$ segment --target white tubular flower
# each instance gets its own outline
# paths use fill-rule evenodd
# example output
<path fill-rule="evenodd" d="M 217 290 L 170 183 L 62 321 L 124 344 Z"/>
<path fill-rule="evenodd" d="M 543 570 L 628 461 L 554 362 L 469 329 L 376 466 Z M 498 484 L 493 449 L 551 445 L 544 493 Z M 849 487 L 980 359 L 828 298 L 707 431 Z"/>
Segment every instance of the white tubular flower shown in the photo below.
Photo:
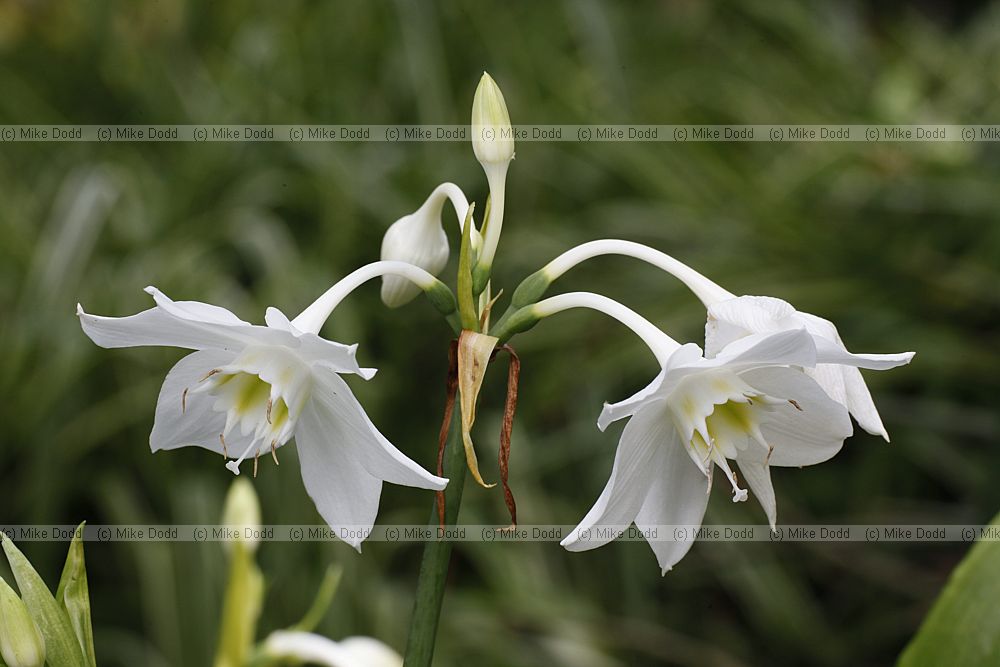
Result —
<path fill-rule="evenodd" d="M 367 637 L 350 637 L 338 642 L 316 634 L 297 631 L 275 631 L 263 643 L 263 652 L 265 656 L 275 659 L 289 659 L 329 667 L 401 667 L 403 660 L 394 650 L 378 640 Z"/>
<path fill-rule="evenodd" d="M 813 336 L 817 351 L 817 366 L 805 370 L 824 390 L 833 399 L 846 407 L 863 429 L 888 441 L 888 435 L 859 369 L 884 370 L 907 364 L 914 357 L 914 352 L 891 354 L 853 354 L 847 350 L 834 325 L 829 321 L 811 314 L 797 311 L 787 302 L 771 297 L 744 296 L 738 297 L 675 258 L 652 248 L 629 241 L 608 239 L 584 243 L 562 254 L 525 282 L 522 300 L 538 295 L 553 281 L 574 266 L 587 259 L 608 254 L 629 256 L 654 265 L 681 280 L 704 304 L 708 310 L 705 352 L 711 358 L 728 344 L 744 336 L 756 333 L 770 333 L 804 328 Z"/>
<path fill-rule="evenodd" d="M 510 119 L 503 95 L 496 83 L 485 71 L 474 95 L 471 119 L 472 142 L 475 155 L 485 171 L 490 189 L 490 210 L 488 223 L 484 230 L 484 246 L 479 262 L 488 271 L 492 265 L 501 232 L 503 219 L 506 175 L 510 163 L 514 158 L 514 140 Z"/>
<path fill-rule="evenodd" d="M 663 369 L 649 385 L 627 400 L 605 406 L 597 425 L 603 430 L 612 422 L 630 416 L 620 440 L 609 482 L 593 508 L 562 543 L 571 552 L 597 548 L 621 535 L 633 521 L 645 532 L 656 526 L 700 526 L 706 508 L 714 467 L 720 468 L 732 486 L 734 503 L 748 498 L 729 462 L 734 460 L 763 508 L 773 529 L 776 521 L 776 504 L 768 466 L 801 466 L 819 463 L 833 457 L 853 430 L 845 408 L 829 398 L 817 384 L 798 369 L 816 364 L 816 349 L 811 336 L 803 329 L 749 336 L 730 345 L 713 358 L 705 359 L 696 344 L 679 345 L 638 314 L 604 297 L 579 293 L 546 298 L 532 308 L 542 316 L 574 307 L 590 307 L 617 318 L 640 335 L 660 362 Z M 664 573 L 683 557 L 692 542 L 669 540 L 662 529 L 650 543 Z"/>
<path fill-rule="evenodd" d="M 354 374 L 370 380 L 376 369 L 361 368 L 355 359 L 356 347 L 328 341 L 316 335 L 328 315 L 347 290 L 342 283 L 357 284 L 357 275 L 372 277 L 381 275 L 369 264 L 332 288 L 292 322 L 275 308 L 267 308 L 264 327 L 244 322 L 224 308 L 198 302 L 174 302 L 153 287 L 147 288 L 157 306 L 129 317 L 115 318 L 89 315 L 78 305 L 78 315 L 85 333 L 101 347 L 169 346 L 197 350 L 179 361 L 169 372 L 160 391 L 150 443 L 153 452 L 197 445 L 225 456 L 227 469 L 238 475 L 241 462 L 253 456 L 255 472 L 259 453 L 270 453 L 277 463 L 276 450 L 296 437 L 303 481 L 320 514 L 347 542 L 360 551 L 360 544 L 375 520 L 383 481 L 441 491 L 448 481 L 430 474 L 398 450 L 375 428 L 341 375 Z M 422 280 L 436 280 L 414 267 L 387 262 L 377 269 L 413 273 Z"/>
<path fill-rule="evenodd" d="M 416 266 L 435 276 L 445 267 L 449 257 L 449 245 L 447 236 L 441 222 L 442 209 L 446 200 L 450 200 L 456 212 L 461 230 L 467 215 L 469 204 L 462 190 L 452 183 L 443 183 L 436 188 L 417 211 L 401 218 L 392 224 L 383 237 L 380 259 L 385 260 L 402 261 Z M 394 308 L 406 304 L 419 294 L 420 288 L 402 276 L 387 274 L 382 277 L 381 299 L 388 307 Z"/>

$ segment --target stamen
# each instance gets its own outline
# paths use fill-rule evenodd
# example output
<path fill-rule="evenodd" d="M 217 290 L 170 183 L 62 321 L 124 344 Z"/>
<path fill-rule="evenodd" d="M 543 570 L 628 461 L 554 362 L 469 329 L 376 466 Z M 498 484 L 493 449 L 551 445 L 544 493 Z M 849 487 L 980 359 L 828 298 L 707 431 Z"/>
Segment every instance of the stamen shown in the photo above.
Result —
<path fill-rule="evenodd" d="M 229 459 L 227 445 L 223 434 L 219 433 L 219 437 L 222 445 L 224 458 Z"/>
<path fill-rule="evenodd" d="M 181 404 L 182 402 L 182 414 L 186 413 L 186 399 L 189 389 L 187 387 L 183 390 Z"/>
<path fill-rule="evenodd" d="M 215 368 L 210 371 L 204 376 L 199 380 L 199 383 L 203 382 L 214 375 L 221 372 L 221 368 Z"/>
<path fill-rule="evenodd" d="M 746 501 L 748 496 L 747 490 L 739 488 L 736 475 L 729 466 L 725 457 L 717 454 L 712 458 L 718 466 L 723 470 L 730 482 L 734 492 L 733 502 L 739 502 Z"/>
<path fill-rule="evenodd" d="M 271 417 L 272 407 L 272 400 L 270 397 L 267 402 L 266 415 L 266 419 L 269 424 L 273 423 Z"/>
<path fill-rule="evenodd" d="M 276 440 L 272 440 L 270 444 L 270 448 L 272 457 L 276 465 L 280 465 L 276 453 Z"/>
<path fill-rule="evenodd" d="M 799 411 L 803 411 L 803 409 L 796 400 L 792 399 L 788 399 L 788 402 Z"/>
<path fill-rule="evenodd" d="M 259 447 L 255 453 L 253 471 L 253 478 L 256 479 L 258 470 Z"/>

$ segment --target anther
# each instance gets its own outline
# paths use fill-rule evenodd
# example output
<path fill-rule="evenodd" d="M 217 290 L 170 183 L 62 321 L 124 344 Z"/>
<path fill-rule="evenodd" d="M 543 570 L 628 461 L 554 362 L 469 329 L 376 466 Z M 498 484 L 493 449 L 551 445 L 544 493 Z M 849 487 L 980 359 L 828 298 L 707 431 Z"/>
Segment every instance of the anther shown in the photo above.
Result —
<path fill-rule="evenodd" d="M 266 419 L 269 424 L 273 423 L 271 417 L 272 409 L 272 400 L 270 397 L 267 402 L 266 415 Z"/>
<path fill-rule="evenodd" d="M 224 458 L 229 459 L 227 445 L 223 434 L 219 433 L 219 437 L 222 445 Z"/>
<path fill-rule="evenodd" d="M 204 376 L 199 380 L 199 383 L 204 381 L 216 374 L 221 372 L 221 368 L 216 368 L 211 370 Z"/>
<path fill-rule="evenodd" d="M 796 400 L 792 399 L 788 399 L 788 401 L 793 407 L 799 411 L 803 411 L 803 409 Z"/>
<path fill-rule="evenodd" d="M 270 448 L 272 457 L 276 465 L 280 465 L 276 453 L 276 440 L 272 440 L 270 444 Z"/>
<path fill-rule="evenodd" d="M 186 413 L 186 398 L 189 390 L 190 389 L 186 388 L 183 390 L 181 404 L 182 402 L 182 414 Z"/>
<path fill-rule="evenodd" d="M 256 480 L 258 468 L 259 453 L 259 449 L 257 449 L 255 453 L 254 462 L 253 472 L 253 476 Z"/>

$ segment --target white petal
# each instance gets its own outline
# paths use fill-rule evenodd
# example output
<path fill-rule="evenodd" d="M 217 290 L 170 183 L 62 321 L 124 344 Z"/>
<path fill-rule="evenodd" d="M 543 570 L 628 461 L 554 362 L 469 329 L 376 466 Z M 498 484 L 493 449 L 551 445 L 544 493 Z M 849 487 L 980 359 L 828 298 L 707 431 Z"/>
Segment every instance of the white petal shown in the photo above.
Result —
<path fill-rule="evenodd" d="M 192 393 L 202 379 L 211 371 L 232 361 L 235 353 L 217 350 L 205 350 L 192 353 L 181 359 L 169 372 L 161 388 L 156 407 L 154 425 L 150 437 L 150 446 L 153 451 L 168 450 L 186 446 L 198 446 L 222 454 L 223 448 L 219 435 L 223 432 L 226 420 L 225 414 L 212 410 L 216 398 L 204 392 Z M 241 436 L 235 429 L 227 439 L 230 454 L 237 455 L 249 444 L 250 440 Z"/>
<path fill-rule="evenodd" d="M 153 296 L 155 303 L 172 316 L 182 319 L 208 323 L 241 326 L 250 326 L 250 323 L 243 321 L 230 311 L 224 308 L 210 304 L 194 301 L 182 301 L 176 302 L 172 300 L 153 286 L 147 286 L 144 291 Z"/>
<path fill-rule="evenodd" d="M 571 551 L 589 550 L 606 544 L 621 534 L 635 519 L 652 483 L 653 470 L 652 463 L 656 449 L 672 441 L 674 429 L 668 415 L 655 404 L 639 411 L 625 425 L 616 453 L 609 481 L 592 509 L 561 543 L 566 548 Z"/>
<path fill-rule="evenodd" d="M 332 443 L 350 453 L 370 475 L 391 483 L 441 491 L 447 484 L 447 480 L 431 474 L 392 445 L 375 427 L 345 381 L 332 371 L 316 368 L 314 372 L 314 384 L 311 402 L 324 427 L 335 429 L 338 436 Z"/>
<path fill-rule="evenodd" d="M 299 456 L 303 482 L 319 513 L 340 538 L 359 551 L 361 543 L 374 523 L 378 510 L 382 481 L 369 474 L 354 455 L 347 439 L 353 436 L 340 423 L 331 421 L 326 415 L 318 413 L 316 402 L 308 402 L 297 424 L 295 436 Z"/>
<path fill-rule="evenodd" d="M 282 311 L 275 307 L 271 306 L 265 309 L 265 322 L 268 327 L 281 330 L 292 332 L 297 334 L 300 333 L 291 323 L 288 317 Z"/>
<path fill-rule="evenodd" d="M 798 328 L 776 332 L 750 335 L 732 343 L 722 350 L 713 361 L 717 365 L 724 364 L 734 370 L 741 366 L 781 365 L 814 366 L 816 357 L 814 338 L 803 328 Z"/>
<path fill-rule="evenodd" d="M 776 499 L 770 475 L 768 462 L 761 448 L 752 443 L 750 447 L 739 454 L 737 461 L 741 473 L 753 494 L 764 510 L 772 530 L 776 529 Z"/>
<path fill-rule="evenodd" d="M 783 330 L 788 319 L 796 314 L 794 307 L 787 302 L 777 298 L 761 296 L 742 296 L 713 304 L 708 309 L 709 317 L 743 330 L 747 333 L 756 333 Z"/>
<path fill-rule="evenodd" d="M 277 631 L 269 635 L 263 646 L 263 651 L 269 658 L 288 659 L 329 667 L 401 667 L 402 658 L 382 642 L 368 637 L 351 637 L 338 642 L 316 634 L 297 631 Z"/>
<path fill-rule="evenodd" d="M 850 436 L 853 430 L 846 408 L 828 397 L 816 382 L 797 370 L 785 368 L 767 368 L 747 371 L 739 376 L 754 388 L 772 397 L 787 399 L 796 403 L 773 405 L 773 410 L 762 414 L 760 428 L 769 446 L 773 448 L 769 461 L 771 466 L 799 466 L 812 465 L 829 459 L 841 449 L 844 439 Z"/>
<path fill-rule="evenodd" d="M 655 377 L 651 383 L 630 397 L 616 403 L 605 403 L 597 423 L 599 429 L 603 431 L 612 423 L 626 417 L 630 417 L 641 407 L 652 400 L 656 400 L 656 393 L 665 379 L 662 371 Z"/>
<path fill-rule="evenodd" d="M 220 331 L 212 326 L 175 318 L 157 307 L 130 316 L 118 318 L 86 314 L 78 304 L 77 313 L 84 331 L 97 345 L 106 348 L 117 348 L 143 346 L 168 346 L 192 349 L 220 349 L 239 350 L 247 344 L 246 340 L 225 330 Z"/>
<path fill-rule="evenodd" d="M 817 364 L 815 368 L 806 368 L 802 370 L 806 375 L 812 378 L 826 393 L 831 399 L 846 407 L 847 403 L 846 389 L 844 379 L 844 373 L 845 367 L 839 365 L 827 364 Z"/>
<path fill-rule="evenodd" d="M 888 443 L 889 437 L 860 371 L 856 368 L 844 367 L 843 371 L 846 393 L 846 406 L 862 428 L 869 433 L 883 437 Z"/>
<path fill-rule="evenodd" d="M 817 363 L 836 364 L 876 370 L 886 370 L 907 364 L 911 361 L 915 353 L 911 352 L 888 354 L 857 354 L 849 352 L 842 344 L 816 335 L 815 340 L 817 351 Z"/>
<path fill-rule="evenodd" d="M 647 532 L 655 526 L 682 526 L 695 527 L 701 525 L 708 502 L 710 485 L 707 477 L 691 460 L 677 436 L 659 448 L 651 465 L 651 484 L 634 523 L 642 530 Z M 663 575 L 685 556 L 694 542 L 693 535 L 688 534 L 689 539 L 682 541 L 669 540 L 675 535 L 665 534 L 665 528 L 659 528 L 657 534 L 660 539 L 650 542 Z"/>

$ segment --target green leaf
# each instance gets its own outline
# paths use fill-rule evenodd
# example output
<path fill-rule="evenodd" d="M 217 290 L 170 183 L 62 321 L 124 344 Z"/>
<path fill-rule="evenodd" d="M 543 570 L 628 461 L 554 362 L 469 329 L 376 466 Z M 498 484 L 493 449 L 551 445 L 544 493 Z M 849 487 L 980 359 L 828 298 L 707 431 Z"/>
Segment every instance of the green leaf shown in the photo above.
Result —
<path fill-rule="evenodd" d="M 28 561 L 8 537 L 0 533 L 0 540 L 19 588 L 21 597 L 45 639 L 48 666 L 53 667 L 86 667 L 87 663 L 84 658 L 78 641 L 66 610 L 56 601 L 42 579 Z"/>
<path fill-rule="evenodd" d="M 925 619 L 921 627 L 900 658 L 898 667 L 915 667 L 947 665 L 1000 665 L 1000 577 L 996 576 L 1000 568 L 1000 515 L 996 516 L 987 529 L 995 531 L 987 542 L 981 538 L 954 571 L 940 596 Z"/>
<path fill-rule="evenodd" d="M 84 521 L 78 527 L 71 542 L 55 598 L 66 610 L 89 667 L 96 667 L 96 657 L 94 647 L 88 584 L 84 554 L 83 538 Z"/>
<path fill-rule="evenodd" d="M 460 251 L 457 284 L 457 296 L 462 328 L 473 331 L 479 331 L 478 317 L 473 298 L 473 291 L 471 233 L 475 204 L 471 203 L 464 222 Z"/>

